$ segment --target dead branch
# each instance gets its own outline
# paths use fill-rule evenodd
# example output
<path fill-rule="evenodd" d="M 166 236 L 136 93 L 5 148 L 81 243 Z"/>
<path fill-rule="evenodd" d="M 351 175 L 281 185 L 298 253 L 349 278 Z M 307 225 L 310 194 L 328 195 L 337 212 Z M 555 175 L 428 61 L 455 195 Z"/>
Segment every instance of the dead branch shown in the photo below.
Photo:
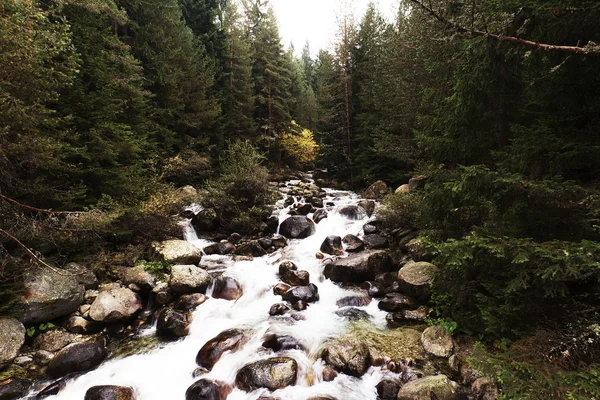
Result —
<path fill-rule="evenodd" d="M 54 211 L 46 209 L 42 209 L 26 205 L 4 195 L 0 193 L 0 198 L 8 202 L 18 206 L 25 209 L 36 212 L 40 212 L 48 214 L 57 215 L 62 215 L 81 214 L 86 213 L 81 211 Z"/>
<path fill-rule="evenodd" d="M 41 259 L 30 249 L 15 237 L 0 227 L 0 232 L 17 243 L 21 247 L 27 252 L 30 257 L 44 266 L 48 268 L 55 273 L 62 276 L 78 276 L 82 275 L 86 272 L 84 270 L 80 273 L 69 273 L 60 271 L 54 267 L 48 264 Z"/>
<path fill-rule="evenodd" d="M 590 41 L 587 46 L 582 47 L 576 46 L 567 46 L 546 44 L 532 41 L 518 37 L 501 35 L 463 27 L 447 19 L 430 7 L 424 4 L 419 0 L 409 0 L 425 11 L 440 22 L 450 27 L 459 33 L 474 36 L 484 37 L 503 42 L 507 42 L 525 46 L 540 50 L 562 52 L 571 54 L 600 56 L 600 48 Z"/>

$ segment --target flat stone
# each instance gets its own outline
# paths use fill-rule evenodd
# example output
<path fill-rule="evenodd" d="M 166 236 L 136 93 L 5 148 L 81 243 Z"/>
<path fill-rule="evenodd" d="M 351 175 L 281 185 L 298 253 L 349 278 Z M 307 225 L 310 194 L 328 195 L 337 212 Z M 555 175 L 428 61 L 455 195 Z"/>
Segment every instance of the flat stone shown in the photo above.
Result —
<path fill-rule="evenodd" d="M 457 400 L 457 390 L 458 384 L 452 381 L 445 375 L 438 375 L 436 376 L 429 376 L 406 383 L 400 390 L 397 397 L 398 400 L 430 400 L 435 397 L 438 400 Z"/>
<path fill-rule="evenodd" d="M 202 251 L 188 241 L 182 240 L 176 240 L 174 239 L 161 242 L 156 242 L 152 243 L 152 248 L 157 258 L 171 264 L 197 264 L 201 261 L 202 255 Z"/>
<path fill-rule="evenodd" d="M 212 280 L 209 274 L 204 269 L 191 265 L 174 265 L 171 269 L 170 281 L 169 282 L 171 290 L 176 294 L 199 293 L 205 293 Z"/>
<path fill-rule="evenodd" d="M 141 310 L 143 306 L 142 301 L 139 295 L 127 288 L 118 288 L 101 292 L 91 305 L 90 312 L 90 318 L 96 321 L 107 323 L 121 322 L 132 318 L 137 312 Z"/>

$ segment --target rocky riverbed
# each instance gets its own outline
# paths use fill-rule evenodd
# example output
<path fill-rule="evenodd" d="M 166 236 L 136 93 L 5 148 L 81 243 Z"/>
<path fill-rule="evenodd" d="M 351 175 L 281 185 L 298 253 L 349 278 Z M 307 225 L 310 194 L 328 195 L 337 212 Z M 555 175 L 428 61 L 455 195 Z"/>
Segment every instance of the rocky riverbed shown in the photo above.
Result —
<path fill-rule="evenodd" d="M 261 235 L 246 238 L 234 233 L 218 236 L 202 233 L 213 228 L 210 213 L 196 205 L 183 212 L 184 237 L 152 244 L 153 259 L 170 265 L 169 271 L 153 271 L 143 265 L 124 269 L 114 282 L 99 284 L 95 276 L 77 264 L 68 265 L 63 276 L 42 267 L 25 276 L 26 295 L 13 311 L 16 317 L 0 319 L 0 364 L 7 379 L 0 383 L 0 400 L 22 398 L 81 399 L 288 399 L 361 399 L 493 399 L 497 392 L 495 386 L 467 365 L 468 341 L 452 337 L 443 327 L 425 324 L 429 311 L 429 283 L 437 268 L 411 231 L 383 232 L 377 218 L 378 201 L 385 191 L 380 182 L 368 189 L 364 199 L 351 192 L 316 187 L 311 175 L 303 175 L 298 179 L 276 185 L 282 196 L 272 217 L 265 221 Z M 25 341 L 27 327 L 53 320 L 46 332 L 34 332 L 35 340 Z M 402 186 L 397 190 L 415 190 L 418 180 Z"/>

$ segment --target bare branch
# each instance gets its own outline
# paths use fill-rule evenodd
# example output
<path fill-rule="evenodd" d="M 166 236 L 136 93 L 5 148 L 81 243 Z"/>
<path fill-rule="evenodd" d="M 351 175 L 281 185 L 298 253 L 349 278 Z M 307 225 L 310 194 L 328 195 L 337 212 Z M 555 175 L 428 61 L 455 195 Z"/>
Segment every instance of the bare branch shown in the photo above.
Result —
<path fill-rule="evenodd" d="M 6 201 L 28 210 L 36 212 L 40 212 L 48 214 L 59 215 L 81 214 L 86 212 L 74 211 L 54 211 L 46 209 L 42 209 L 23 204 L 19 202 L 0 193 L 0 197 Z"/>
<path fill-rule="evenodd" d="M 529 47 L 540 50 L 562 52 L 566 53 L 583 55 L 600 56 L 600 47 L 591 41 L 585 47 L 573 46 L 563 46 L 540 43 L 517 37 L 500 35 L 481 31 L 474 29 L 465 28 L 447 19 L 437 12 L 430 6 L 425 5 L 421 0 L 409 0 L 425 11 L 440 22 L 450 27 L 459 33 L 468 35 L 485 37 L 503 42 L 508 42 Z"/>

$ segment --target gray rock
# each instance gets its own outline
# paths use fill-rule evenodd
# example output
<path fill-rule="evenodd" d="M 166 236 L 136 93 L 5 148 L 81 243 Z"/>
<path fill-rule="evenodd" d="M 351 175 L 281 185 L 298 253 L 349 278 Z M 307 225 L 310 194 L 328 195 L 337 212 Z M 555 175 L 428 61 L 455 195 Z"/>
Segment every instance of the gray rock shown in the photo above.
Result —
<path fill-rule="evenodd" d="M 320 251 L 327 254 L 336 255 L 341 255 L 345 252 L 342 246 L 342 240 L 340 236 L 330 235 L 332 236 L 327 236 L 323 242 L 320 247 Z"/>
<path fill-rule="evenodd" d="M 362 240 L 367 248 L 370 249 L 383 249 L 389 247 L 388 242 L 388 240 L 384 237 L 380 235 L 376 234 L 368 234 L 364 236 Z"/>
<path fill-rule="evenodd" d="M 220 276 L 215 278 L 212 296 L 213 298 L 229 300 L 236 300 L 243 295 L 243 288 L 238 281 L 231 277 L 224 276 Z"/>
<path fill-rule="evenodd" d="M 157 320 L 157 335 L 165 337 L 183 337 L 188 335 L 189 331 L 189 327 L 192 321 L 192 314 L 188 312 L 182 312 L 174 310 L 171 308 L 164 308 L 158 313 Z"/>
<path fill-rule="evenodd" d="M 310 281 L 310 275 L 308 271 L 302 270 L 298 271 L 296 270 L 290 270 L 284 272 L 281 276 L 282 281 L 292 286 L 308 286 Z"/>
<path fill-rule="evenodd" d="M 11 313 L 24 324 L 32 324 L 49 321 L 59 317 L 67 315 L 77 310 L 83 302 L 84 286 L 80 284 L 78 278 L 74 276 L 64 276 L 56 273 L 47 268 L 39 267 L 33 267 L 24 272 L 23 282 L 25 295 L 20 299 L 16 305 L 11 308 Z"/>
<path fill-rule="evenodd" d="M 348 296 L 341 298 L 336 301 L 336 305 L 339 307 L 350 307 L 348 306 L 357 307 L 361 307 L 369 305 L 371 302 L 371 298 L 366 294 L 358 295 Z"/>
<path fill-rule="evenodd" d="M 285 303 L 276 303 L 271 306 L 269 313 L 270 316 L 277 316 L 282 315 L 289 311 L 290 311 L 290 307 Z"/>
<path fill-rule="evenodd" d="M 200 379 L 194 383 L 186 390 L 185 399 L 188 400 L 226 400 L 228 396 L 232 391 L 232 387 L 224 382 L 218 381 L 212 381 L 205 379 Z"/>
<path fill-rule="evenodd" d="M 80 284 L 84 285 L 85 289 L 94 289 L 98 287 L 98 280 L 95 274 L 90 270 L 84 266 L 73 262 L 66 264 L 64 269 L 69 272 L 74 274 L 78 274 L 76 278 Z"/>
<path fill-rule="evenodd" d="M 429 327 L 422 333 L 421 340 L 423 346 L 426 352 L 438 357 L 443 357 L 447 358 L 451 356 L 454 350 L 455 345 L 451 334 L 442 326 L 437 325 Z"/>
<path fill-rule="evenodd" d="M 410 179 L 408 184 L 410 193 L 411 192 L 417 190 L 424 189 L 425 187 L 426 181 L 426 177 L 422 175 L 417 175 L 419 176 L 414 176 Z"/>
<path fill-rule="evenodd" d="M 33 361 L 33 357 L 26 355 L 22 356 L 19 356 L 15 358 L 14 357 L 13 364 L 20 366 L 25 366 L 32 363 Z"/>
<path fill-rule="evenodd" d="M 239 244 L 235 249 L 234 253 L 237 255 L 245 256 L 260 257 L 266 255 L 267 253 L 261 244 L 256 240 L 251 241 Z"/>
<path fill-rule="evenodd" d="M 171 264 L 197 264 L 201 261 L 202 254 L 201 250 L 189 242 L 182 240 L 169 240 L 161 242 L 156 242 L 152 243 L 152 248 L 157 258 Z"/>
<path fill-rule="evenodd" d="M 369 367 L 370 359 L 370 354 L 368 346 L 364 343 L 351 341 L 340 341 L 332 342 L 326 345 L 321 356 L 325 362 L 338 371 L 352 376 L 359 377 L 363 375 Z"/>
<path fill-rule="evenodd" d="M 305 238 L 314 234 L 316 230 L 314 222 L 306 216 L 301 216 L 292 216 L 283 221 L 279 228 L 279 233 L 287 238 Z"/>
<path fill-rule="evenodd" d="M 272 391 L 296 384 L 298 366 L 294 359 L 287 357 L 276 357 L 247 364 L 238 371 L 235 382 L 237 387 L 248 392 L 261 388 L 266 388 Z"/>
<path fill-rule="evenodd" d="M 368 280 L 373 280 L 378 273 L 391 271 L 393 267 L 391 258 L 388 252 L 384 250 L 370 250 L 365 252 L 353 254 L 345 258 L 339 259 L 330 264 L 325 267 L 324 272 L 325 277 L 337 282 L 348 282 L 361 283 Z"/>
<path fill-rule="evenodd" d="M 33 344 L 35 349 L 48 351 L 55 352 L 60 350 L 68 345 L 81 339 L 81 335 L 76 334 L 68 332 L 57 330 L 51 330 L 38 335 L 35 339 Z"/>
<path fill-rule="evenodd" d="M 312 284 L 307 285 L 309 286 L 300 286 L 294 287 L 286 291 L 282 296 L 283 300 L 288 301 L 292 303 L 299 301 L 303 301 L 309 303 L 318 301 L 319 299 L 318 289 L 316 285 Z"/>
<path fill-rule="evenodd" d="M 103 385 L 101 386 L 94 386 L 88 389 L 85 394 L 84 400 L 136 400 L 136 395 L 134 390 L 130 387 L 117 386 L 109 385 Z"/>
<path fill-rule="evenodd" d="M 54 357 L 54 353 L 44 350 L 38 350 L 34 355 L 35 361 L 42 365 L 48 365 Z"/>
<path fill-rule="evenodd" d="M 297 349 L 295 350 L 304 350 L 305 348 L 298 340 L 293 337 L 288 335 L 283 335 L 269 334 L 265 336 L 262 346 L 266 348 L 271 349 L 275 352 Z"/>
<path fill-rule="evenodd" d="M 246 343 L 248 339 L 244 332 L 238 329 L 230 329 L 222 332 L 218 335 L 207 342 L 199 351 L 196 357 L 196 363 L 200 366 L 209 370 L 211 370 L 220 358 L 226 351 L 233 352 L 237 351 Z"/>
<path fill-rule="evenodd" d="M 423 301 L 427 301 L 430 296 L 430 285 L 433 280 L 434 276 L 437 271 L 437 267 L 431 263 L 425 262 L 409 262 L 400 269 L 398 273 L 398 281 L 401 291 L 407 294 L 415 297 Z"/>
<path fill-rule="evenodd" d="M 388 326 L 393 327 L 398 327 L 406 324 L 406 322 L 423 322 L 428 316 L 430 309 L 425 306 L 422 306 L 414 310 L 409 310 L 405 309 L 400 311 L 387 314 L 386 319 Z"/>
<path fill-rule="evenodd" d="M 378 303 L 378 308 L 384 311 L 393 312 L 408 309 L 414 309 L 418 307 L 418 302 L 411 297 L 398 293 L 389 293 Z"/>
<path fill-rule="evenodd" d="M 191 310 L 197 307 L 205 302 L 209 298 L 206 295 L 198 293 L 193 293 L 191 294 L 187 294 L 180 296 L 174 304 L 174 308 L 177 309 L 186 311 Z"/>
<path fill-rule="evenodd" d="M 0 318 L 0 369 L 12 361 L 18 354 L 23 344 L 24 344 L 26 331 L 22 323 L 16 319 L 12 318 Z"/>
<path fill-rule="evenodd" d="M 370 318 L 370 315 L 366 311 L 352 307 L 344 308 L 336 311 L 335 314 L 340 317 L 344 318 L 350 321 L 366 320 Z"/>
<path fill-rule="evenodd" d="M 397 397 L 398 400 L 430 400 L 434 397 L 439 400 L 457 400 L 457 384 L 444 375 L 438 375 L 436 376 L 429 376 L 406 383 L 400 390 Z"/>
<path fill-rule="evenodd" d="M 103 344 L 98 341 L 92 340 L 90 341 L 70 344 L 58 352 L 49 364 L 47 368 L 47 374 L 52 378 L 58 378 L 73 372 L 85 371 L 96 367 L 107 357 L 107 352 Z"/>
<path fill-rule="evenodd" d="M 366 212 L 368 217 L 372 216 L 375 210 L 375 202 L 372 200 L 363 200 L 359 201 L 358 206 L 362 207 Z"/>
<path fill-rule="evenodd" d="M 120 322 L 127 320 L 133 317 L 136 313 L 142 309 L 143 305 L 140 296 L 127 288 L 118 288 L 101 292 L 91 305 L 90 312 L 90 318 L 96 321 L 107 323 Z"/>
<path fill-rule="evenodd" d="M 150 290 L 156 286 L 156 277 L 151 273 L 145 269 L 144 265 L 139 265 L 134 267 L 126 269 L 124 273 L 123 279 L 124 285 L 134 284 L 144 290 Z"/>
<path fill-rule="evenodd" d="M 408 184 L 404 184 L 400 186 L 395 190 L 395 194 L 406 193 L 407 193 L 411 190 L 409 190 L 409 186 Z"/>
<path fill-rule="evenodd" d="M 399 391 L 402 385 L 402 381 L 395 379 L 384 379 L 377 384 L 376 388 L 378 396 L 378 400 L 396 400 Z"/>
<path fill-rule="evenodd" d="M 342 242 L 346 245 L 345 250 L 348 252 L 358 252 L 364 250 L 365 246 L 362 240 L 361 239 L 354 235 L 348 234 L 342 240 Z"/>
<path fill-rule="evenodd" d="M 318 224 L 319 222 L 328 217 L 328 213 L 325 209 L 321 208 L 319 209 L 318 209 L 314 212 L 313 217 L 314 222 Z"/>
<path fill-rule="evenodd" d="M 338 209 L 338 213 L 342 216 L 348 219 L 353 220 L 359 220 L 363 219 L 367 217 L 367 213 L 362 207 L 355 205 L 342 206 L 342 207 Z"/>
<path fill-rule="evenodd" d="M 375 182 L 364 191 L 363 197 L 370 199 L 381 199 L 390 191 L 386 183 L 380 180 Z"/>
<path fill-rule="evenodd" d="M 193 265 L 176 265 L 172 267 L 170 279 L 170 288 L 175 294 L 198 293 L 205 293 L 212 280 L 209 274 L 204 270 Z"/>

